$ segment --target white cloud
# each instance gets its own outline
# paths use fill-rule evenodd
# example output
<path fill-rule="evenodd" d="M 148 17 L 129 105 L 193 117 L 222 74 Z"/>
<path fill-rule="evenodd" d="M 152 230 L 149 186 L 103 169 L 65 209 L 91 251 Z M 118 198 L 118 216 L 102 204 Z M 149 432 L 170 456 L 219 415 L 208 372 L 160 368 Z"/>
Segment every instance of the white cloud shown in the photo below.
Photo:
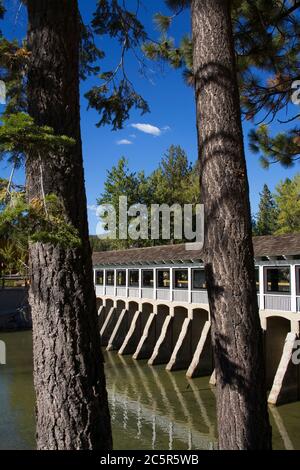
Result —
<path fill-rule="evenodd" d="M 131 134 L 129 137 L 133 139 L 136 139 L 136 134 Z"/>
<path fill-rule="evenodd" d="M 133 143 L 129 140 L 127 139 L 123 139 L 118 141 L 117 140 L 117 145 L 130 145 Z"/>
<path fill-rule="evenodd" d="M 130 126 L 142 132 L 155 136 L 160 136 L 162 132 L 158 127 L 149 124 L 145 124 L 137 123 L 138 124 L 133 124 Z"/>
<path fill-rule="evenodd" d="M 135 123 L 137 124 L 131 124 L 131 128 L 132 127 L 144 133 L 152 135 L 156 137 L 158 137 L 162 135 L 164 133 L 171 130 L 172 129 L 168 126 L 167 126 L 160 128 L 156 126 L 149 124 Z"/>

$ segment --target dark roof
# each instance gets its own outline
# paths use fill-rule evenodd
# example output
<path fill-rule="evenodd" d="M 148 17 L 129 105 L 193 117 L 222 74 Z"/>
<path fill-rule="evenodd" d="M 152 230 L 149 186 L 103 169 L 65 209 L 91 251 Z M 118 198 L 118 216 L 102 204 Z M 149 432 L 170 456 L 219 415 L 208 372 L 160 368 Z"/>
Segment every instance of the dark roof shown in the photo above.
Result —
<path fill-rule="evenodd" d="M 113 251 L 97 252 L 93 253 L 93 265 L 112 265 L 116 264 L 121 265 L 140 263 L 147 263 L 165 261 L 179 261 L 200 260 L 202 255 L 201 250 L 187 250 L 185 244 L 179 244 L 175 245 L 169 245 Z M 274 256 L 287 256 L 300 255 L 300 233 L 277 236 L 262 236 L 253 238 L 255 257 Z"/>
<path fill-rule="evenodd" d="M 175 245 L 167 245 L 142 248 L 138 248 L 116 251 L 97 252 L 93 253 L 93 265 L 110 264 L 132 264 L 144 262 L 150 262 L 169 261 L 174 260 L 178 261 L 180 260 L 184 261 L 201 259 L 201 251 L 197 250 L 186 250 L 186 244 L 179 244 Z"/>
<path fill-rule="evenodd" d="M 291 256 L 300 254 L 300 233 L 296 233 L 294 234 L 289 234 L 277 236 L 262 236 L 253 238 L 254 252 L 256 257 L 269 256 Z"/>

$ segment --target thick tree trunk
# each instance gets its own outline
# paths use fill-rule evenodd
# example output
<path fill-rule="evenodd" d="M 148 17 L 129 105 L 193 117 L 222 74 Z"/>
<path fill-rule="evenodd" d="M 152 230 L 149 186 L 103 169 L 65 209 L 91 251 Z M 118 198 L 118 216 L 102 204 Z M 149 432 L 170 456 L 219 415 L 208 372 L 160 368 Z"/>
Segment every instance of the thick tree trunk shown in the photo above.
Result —
<path fill-rule="evenodd" d="M 51 126 L 57 134 L 76 138 L 76 145 L 69 150 L 53 155 L 42 155 L 43 181 L 41 186 L 40 167 L 37 159 L 28 158 L 26 166 L 28 200 L 42 197 L 42 185 L 46 194 L 55 193 L 64 204 L 65 218 L 77 228 L 82 240 L 82 248 L 64 248 L 41 243 L 30 245 L 31 286 L 30 297 L 33 319 L 34 365 L 34 379 L 36 395 L 37 442 L 38 449 L 111 449 L 111 433 L 102 355 L 97 320 L 96 305 L 92 274 L 91 254 L 89 245 L 81 144 L 78 71 L 79 63 L 79 20 L 77 0 L 28 0 L 29 29 L 28 38 L 31 57 L 28 79 L 29 112 L 37 124 Z"/>
<path fill-rule="evenodd" d="M 269 449 L 271 445 L 271 432 L 268 417 L 266 394 L 262 334 L 260 324 L 256 292 L 249 196 L 244 150 L 230 13 L 230 0 L 192 0 L 192 11 L 194 51 L 194 69 L 196 85 L 197 118 L 201 172 L 201 194 L 205 209 L 205 261 L 209 300 L 212 322 L 212 331 L 217 381 L 217 411 L 220 449 Z"/>

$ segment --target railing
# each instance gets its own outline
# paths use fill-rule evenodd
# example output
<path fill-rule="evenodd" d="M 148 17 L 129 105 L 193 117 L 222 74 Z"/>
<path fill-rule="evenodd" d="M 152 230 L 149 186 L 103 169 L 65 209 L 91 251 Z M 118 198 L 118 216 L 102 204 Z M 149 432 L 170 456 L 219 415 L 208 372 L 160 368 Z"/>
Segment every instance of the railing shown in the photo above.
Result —
<path fill-rule="evenodd" d="M 105 288 L 102 286 L 96 285 L 95 291 L 96 289 L 96 296 L 98 297 L 102 297 L 100 296 L 105 295 Z"/>
<path fill-rule="evenodd" d="M 171 301 L 196 304 L 208 305 L 208 296 L 207 291 L 201 290 L 194 290 L 190 291 L 186 289 L 175 289 L 171 290 L 167 288 L 165 289 L 157 288 L 155 292 L 152 287 L 142 287 L 141 289 L 137 287 L 128 287 L 100 286 L 96 285 L 96 294 L 99 298 L 104 295 L 109 296 L 117 296 L 117 297 L 155 300 Z M 273 294 L 264 294 L 264 310 L 285 311 L 291 311 L 292 303 L 291 295 Z M 296 312 L 300 312 L 300 296 L 296 296 Z M 260 308 L 262 308 L 260 295 L 258 293 L 258 304 Z M 295 307 L 293 305 L 293 311 L 295 311 Z"/>
<path fill-rule="evenodd" d="M 192 303 L 208 304 L 208 295 L 206 291 L 192 291 Z"/>
<path fill-rule="evenodd" d="M 113 286 L 106 286 L 105 289 L 105 294 L 108 295 L 114 295 L 115 292 L 113 291 L 115 290 Z"/>
<path fill-rule="evenodd" d="M 159 300 L 170 300 L 170 290 L 168 289 L 157 289 L 156 294 L 157 294 L 156 298 Z"/>
<path fill-rule="evenodd" d="M 153 288 L 142 288 L 141 293 L 142 298 L 153 299 L 154 291 L 153 293 Z"/>
<path fill-rule="evenodd" d="M 289 295 L 280 295 L 274 294 L 272 295 L 268 294 L 264 296 L 265 298 L 265 309 L 269 310 L 290 311 L 291 311 L 291 296 Z"/>
<path fill-rule="evenodd" d="M 137 288 L 129 287 L 128 293 L 129 297 L 138 298 L 139 298 L 139 288 Z"/>
<path fill-rule="evenodd" d="M 125 297 L 126 295 L 126 287 L 117 287 L 116 291 L 116 295 L 121 297 Z"/>
<path fill-rule="evenodd" d="M 29 282 L 29 278 L 25 276 L 17 275 L 6 275 L 1 277 L 0 278 L 0 285 L 2 288 L 9 287 L 24 287 L 28 286 Z"/>
<path fill-rule="evenodd" d="M 173 290 L 173 300 L 176 301 L 184 302 L 188 302 L 189 298 L 189 294 L 187 290 Z"/>

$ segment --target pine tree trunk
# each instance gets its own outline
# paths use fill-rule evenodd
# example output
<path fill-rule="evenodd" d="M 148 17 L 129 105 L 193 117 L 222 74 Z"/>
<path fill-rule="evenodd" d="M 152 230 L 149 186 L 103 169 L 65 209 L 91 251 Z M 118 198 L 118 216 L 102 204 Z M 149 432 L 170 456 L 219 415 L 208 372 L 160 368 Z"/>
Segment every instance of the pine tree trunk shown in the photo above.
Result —
<path fill-rule="evenodd" d="M 192 0 L 192 13 L 194 52 L 194 69 L 196 85 L 197 120 L 201 171 L 201 189 L 202 201 L 205 206 L 205 258 L 208 292 L 212 323 L 212 331 L 217 381 L 217 407 L 219 442 L 220 449 L 269 449 L 271 445 L 271 433 L 267 409 L 262 333 L 260 325 L 256 290 L 248 184 L 245 160 L 239 97 L 236 73 L 229 0 Z"/>
<path fill-rule="evenodd" d="M 29 112 L 37 124 L 51 126 L 57 134 L 76 138 L 76 145 L 69 150 L 53 155 L 42 155 L 43 185 L 41 184 L 40 167 L 38 159 L 26 158 L 27 191 L 29 200 L 42 197 L 42 189 L 47 194 L 54 193 L 63 201 L 66 221 L 73 224 L 78 230 L 83 243 L 81 248 L 64 248 L 50 244 L 37 243 L 30 246 L 30 261 L 31 275 L 30 298 L 33 320 L 34 366 L 34 380 L 36 395 L 37 449 L 111 449 L 111 432 L 102 355 L 97 321 L 96 302 L 93 283 L 90 245 L 89 245 L 80 130 L 79 86 L 78 72 L 79 66 L 79 14 L 76 0 L 27 0 L 29 23 L 28 38 L 31 57 L 28 79 Z"/>

